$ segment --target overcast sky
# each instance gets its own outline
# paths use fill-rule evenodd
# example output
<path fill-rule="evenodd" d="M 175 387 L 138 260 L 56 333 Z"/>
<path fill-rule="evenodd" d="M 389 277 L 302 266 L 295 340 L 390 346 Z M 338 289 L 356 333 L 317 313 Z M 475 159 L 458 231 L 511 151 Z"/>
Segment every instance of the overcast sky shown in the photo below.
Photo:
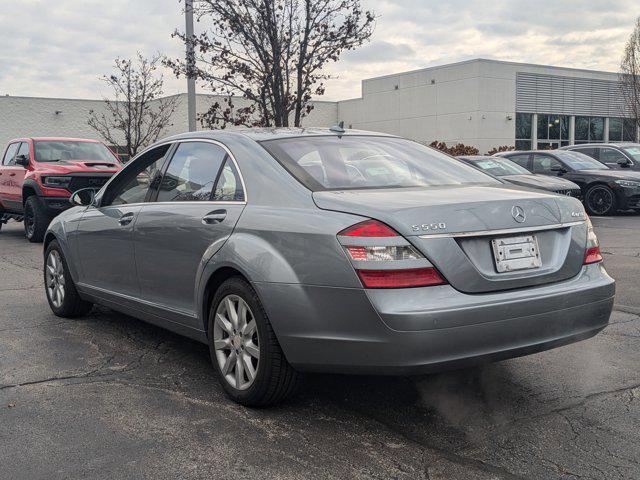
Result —
<path fill-rule="evenodd" d="M 370 43 L 356 51 L 348 53 L 329 70 L 338 78 L 329 82 L 325 99 L 333 100 L 360 96 L 360 81 L 365 78 L 479 57 L 613 71 L 617 71 L 623 47 L 640 12 L 640 3 L 633 0 L 597 1 L 555 0 L 363 0 L 363 5 L 378 15 L 376 29 Z M 183 29 L 182 3 L 176 0 L 3 0 L 0 16 L 0 94 L 79 98 L 100 98 L 107 93 L 98 76 L 110 72 L 114 57 L 130 57 L 138 50 L 146 55 L 161 52 L 174 56 L 182 55 L 182 45 L 170 36 L 175 28 Z M 184 81 L 167 72 L 165 90 L 169 93 L 185 92 Z M 196 33 L 206 26 L 197 23 Z"/>

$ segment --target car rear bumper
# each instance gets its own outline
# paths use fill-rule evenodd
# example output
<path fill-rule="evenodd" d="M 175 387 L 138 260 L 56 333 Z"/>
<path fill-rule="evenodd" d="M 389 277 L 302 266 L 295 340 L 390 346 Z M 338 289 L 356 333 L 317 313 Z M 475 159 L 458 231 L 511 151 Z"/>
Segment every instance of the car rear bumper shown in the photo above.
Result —
<path fill-rule="evenodd" d="M 301 370 L 343 373 L 383 374 L 419 374 L 529 354 L 589 338 L 607 326 L 612 309 L 615 290 L 614 282 L 600 264 L 584 267 L 579 275 L 570 280 L 533 288 L 487 294 L 463 294 L 448 286 L 393 290 L 373 290 L 333 288 L 287 284 L 255 283 L 256 288 L 264 304 L 285 354 L 293 366 Z"/>

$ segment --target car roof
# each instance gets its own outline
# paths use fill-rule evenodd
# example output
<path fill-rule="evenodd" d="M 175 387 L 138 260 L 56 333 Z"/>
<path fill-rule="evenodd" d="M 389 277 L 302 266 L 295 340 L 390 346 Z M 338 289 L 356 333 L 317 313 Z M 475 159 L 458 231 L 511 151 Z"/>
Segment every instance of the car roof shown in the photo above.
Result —
<path fill-rule="evenodd" d="M 592 147 L 615 147 L 632 146 L 632 145 L 636 146 L 640 146 L 640 143 L 634 142 L 623 142 L 607 143 L 602 142 L 598 143 L 592 143 L 576 144 L 562 147 L 559 149 L 568 150 L 575 148 Z"/>
<path fill-rule="evenodd" d="M 247 137 L 258 142 L 277 139 L 307 137 L 328 136 L 372 136 L 397 138 L 396 136 L 383 133 L 349 129 L 344 129 L 344 131 L 336 131 L 337 127 L 325 128 L 311 127 L 313 128 L 283 127 L 277 128 L 239 128 L 219 130 L 206 130 L 184 133 L 176 135 L 163 139 L 159 143 L 176 140 L 197 138 L 218 140 L 224 137 L 234 136 L 237 137 Z"/>
<path fill-rule="evenodd" d="M 80 142 L 103 143 L 98 140 L 92 139 L 79 138 L 67 137 L 24 137 L 20 138 L 11 139 L 9 143 L 19 141 L 31 140 L 34 141 L 75 141 Z"/>
<path fill-rule="evenodd" d="M 492 157 L 488 155 L 459 155 L 461 156 L 457 156 L 457 158 L 465 160 L 475 161 L 478 160 L 482 160 L 491 159 Z"/>

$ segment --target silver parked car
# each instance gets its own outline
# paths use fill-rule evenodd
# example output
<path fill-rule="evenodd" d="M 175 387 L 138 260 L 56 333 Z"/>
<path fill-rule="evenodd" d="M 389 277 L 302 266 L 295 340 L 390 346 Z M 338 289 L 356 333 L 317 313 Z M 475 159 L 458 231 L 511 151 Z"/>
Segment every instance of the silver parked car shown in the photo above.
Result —
<path fill-rule="evenodd" d="M 390 136 L 336 129 L 300 129 L 199 132 L 179 135 L 161 141 L 134 158 L 96 194 L 84 189 L 71 196 L 77 206 L 57 216 L 46 233 L 44 278 L 47 298 L 54 314 L 66 317 L 87 313 L 95 302 L 207 343 L 222 386 L 232 399 L 248 406 L 276 403 L 292 393 L 301 372 L 415 374 L 523 355 L 589 338 L 607 326 L 614 299 L 614 282 L 604 270 L 595 234 L 580 202 L 573 198 L 511 187 L 470 166 L 418 143 Z"/>

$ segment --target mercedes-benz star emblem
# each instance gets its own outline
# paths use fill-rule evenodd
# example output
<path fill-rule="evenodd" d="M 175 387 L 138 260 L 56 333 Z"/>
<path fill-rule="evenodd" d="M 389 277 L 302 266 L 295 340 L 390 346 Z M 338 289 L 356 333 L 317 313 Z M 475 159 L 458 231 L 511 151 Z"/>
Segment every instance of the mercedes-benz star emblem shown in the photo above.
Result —
<path fill-rule="evenodd" d="M 511 210 L 511 213 L 513 218 L 516 222 L 521 223 L 525 222 L 526 218 L 526 216 L 525 212 L 523 208 L 517 205 L 514 205 Z"/>

